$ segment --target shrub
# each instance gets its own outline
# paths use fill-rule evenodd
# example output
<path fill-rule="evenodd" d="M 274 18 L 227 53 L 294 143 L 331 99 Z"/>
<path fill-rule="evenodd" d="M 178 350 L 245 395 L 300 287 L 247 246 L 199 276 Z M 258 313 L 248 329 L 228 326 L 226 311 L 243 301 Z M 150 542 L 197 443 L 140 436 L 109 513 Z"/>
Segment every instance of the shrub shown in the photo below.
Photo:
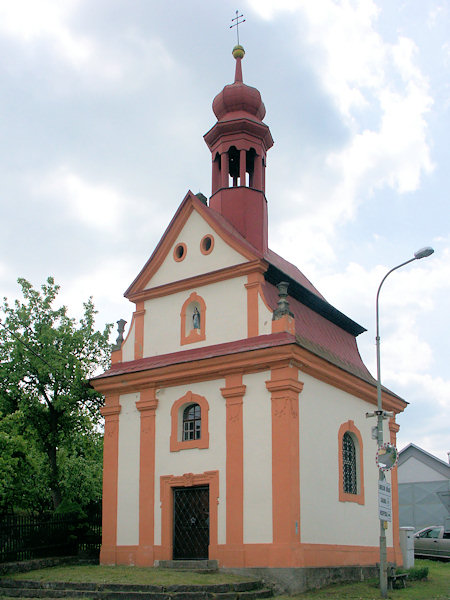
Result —
<path fill-rule="evenodd" d="M 399 574 L 404 573 L 408 573 L 408 581 L 417 581 L 427 579 L 429 571 L 428 567 L 415 567 L 408 569 L 402 569 L 400 568 L 395 571 Z"/>

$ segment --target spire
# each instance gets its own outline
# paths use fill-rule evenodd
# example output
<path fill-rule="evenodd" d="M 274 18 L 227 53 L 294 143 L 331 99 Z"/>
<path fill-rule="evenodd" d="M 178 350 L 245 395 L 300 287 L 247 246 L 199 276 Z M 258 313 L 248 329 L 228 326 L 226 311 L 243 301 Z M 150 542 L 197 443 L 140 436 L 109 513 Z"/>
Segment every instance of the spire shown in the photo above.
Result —
<path fill-rule="evenodd" d="M 245 55 L 245 49 L 240 45 L 238 45 L 233 48 L 232 54 L 236 60 L 235 79 L 234 83 L 243 83 L 242 69 L 242 65 L 241 63 L 242 59 Z"/>
<path fill-rule="evenodd" d="M 274 144 L 268 127 L 262 121 L 266 112 L 259 90 L 243 83 L 242 60 L 245 54 L 244 48 L 239 44 L 233 48 L 232 54 L 236 61 L 234 83 L 225 86 L 213 101 L 213 111 L 217 119 L 216 124 L 205 134 L 204 139 L 212 154 L 212 193 L 209 206 L 224 216 L 250 243 L 263 252 L 267 249 L 267 204 L 265 196 L 265 171 L 267 150 Z"/>
<path fill-rule="evenodd" d="M 247 85 L 243 83 L 242 68 L 242 60 L 245 54 L 245 50 L 242 46 L 238 45 L 233 48 L 232 54 L 236 61 L 235 72 L 235 79 L 233 84 L 226 85 L 220 93 L 213 99 L 213 112 L 219 121 L 229 120 L 245 116 L 256 121 L 261 122 L 265 115 L 265 107 L 262 101 L 260 93 L 256 88 Z"/>

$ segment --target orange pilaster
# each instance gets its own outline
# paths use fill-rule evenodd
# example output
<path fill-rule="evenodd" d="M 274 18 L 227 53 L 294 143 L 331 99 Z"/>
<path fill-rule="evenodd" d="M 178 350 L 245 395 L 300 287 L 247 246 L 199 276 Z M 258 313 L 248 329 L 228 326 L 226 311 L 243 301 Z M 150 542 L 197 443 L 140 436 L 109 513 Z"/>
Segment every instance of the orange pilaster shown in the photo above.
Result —
<path fill-rule="evenodd" d="M 143 301 L 136 304 L 136 310 L 133 315 L 135 320 L 135 332 L 134 355 L 134 359 L 139 359 L 143 357 L 144 333 L 144 320 L 145 314 L 144 303 Z"/>
<path fill-rule="evenodd" d="M 245 286 L 247 290 L 247 337 L 259 336 L 259 318 L 258 299 L 261 283 L 264 279 L 263 274 L 259 272 L 253 272 L 248 274 Z"/>
<path fill-rule="evenodd" d="M 119 432 L 119 416 L 121 408 L 118 394 L 106 396 L 105 405 L 101 410 L 101 414 L 105 417 L 105 422 L 103 472 L 103 493 L 102 516 L 102 544 L 100 554 L 100 564 L 116 564 L 117 526 L 117 500 L 118 478 L 118 454 Z"/>
<path fill-rule="evenodd" d="M 243 530 L 243 497 L 244 491 L 243 468 L 243 398 L 246 388 L 242 383 L 242 374 L 234 374 L 226 377 L 225 382 L 225 388 L 221 388 L 222 395 L 226 400 L 226 548 L 223 554 L 223 565 L 229 567 L 244 565 Z"/>
<path fill-rule="evenodd" d="M 136 565 L 141 566 L 154 566 L 154 520 L 155 500 L 154 496 L 155 490 L 155 415 L 158 404 L 154 387 L 140 392 L 140 400 L 136 403 L 136 407 L 140 412 L 140 468 L 139 491 L 139 545 L 136 556 Z"/>
<path fill-rule="evenodd" d="M 271 392 L 272 414 L 272 450 L 273 542 L 272 565 L 277 566 L 299 566 L 300 555 L 300 475 L 299 452 L 299 404 L 298 397 L 303 388 L 303 383 L 298 381 L 298 369 L 289 365 L 271 369 L 271 380 L 266 382 L 267 389 Z"/>
<path fill-rule="evenodd" d="M 284 315 L 280 318 L 272 321 L 272 333 L 287 332 L 295 335 L 295 320 L 293 316 L 288 315 Z"/>
<path fill-rule="evenodd" d="M 390 559 L 398 564 L 402 564 L 403 560 L 400 546 L 399 527 L 399 508 L 398 485 L 398 476 L 397 465 L 391 472 L 392 507 L 392 518 L 393 538 L 394 556 Z M 395 421 L 395 419 L 390 419 L 389 423 L 390 439 L 390 443 L 396 447 L 396 437 L 400 427 Z"/>

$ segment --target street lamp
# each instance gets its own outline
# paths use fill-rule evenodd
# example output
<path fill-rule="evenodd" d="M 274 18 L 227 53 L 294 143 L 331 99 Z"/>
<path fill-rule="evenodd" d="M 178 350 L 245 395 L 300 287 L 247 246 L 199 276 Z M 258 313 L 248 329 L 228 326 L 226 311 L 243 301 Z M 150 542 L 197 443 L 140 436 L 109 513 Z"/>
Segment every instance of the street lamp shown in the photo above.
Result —
<path fill-rule="evenodd" d="M 406 261 L 391 269 L 383 278 L 378 288 L 376 299 L 376 341 L 377 363 L 377 440 L 378 450 L 383 446 L 383 420 L 388 416 L 382 408 L 380 361 L 380 345 L 379 322 L 379 296 L 382 285 L 388 276 L 394 271 L 414 261 L 430 256 L 435 250 L 430 247 L 425 247 L 414 253 L 414 257 Z M 387 563 L 386 540 L 385 521 L 380 520 L 380 589 L 382 598 L 387 598 Z M 379 482 L 385 479 L 384 471 L 379 467 Z"/>

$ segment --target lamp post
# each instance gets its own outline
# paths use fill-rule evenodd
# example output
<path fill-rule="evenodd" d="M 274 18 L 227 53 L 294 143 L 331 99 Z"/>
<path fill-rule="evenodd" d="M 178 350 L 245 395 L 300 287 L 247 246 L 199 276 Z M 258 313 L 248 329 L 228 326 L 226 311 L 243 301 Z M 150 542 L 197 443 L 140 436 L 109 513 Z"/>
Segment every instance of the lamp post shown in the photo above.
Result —
<path fill-rule="evenodd" d="M 376 297 L 376 342 L 377 366 L 377 445 L 379 450 L 383 444 L 383 421 L 387 416 L 383 410 L 382 405 L 381 385 L 380 362 L 380 345 L 379 322 L 379 296 L 382 285 L 388 276 L 394 271 L 416 260 L 430 256 L 435 250 L 430 247 L 426 247 L 415 252 L 414 257 L 400 264 L 388 271 L 379 285 Z M 385 521 L 380 520 L 380 589 L 382 598 L 387 598 L 387 562 L 386 539 Z M 384 472 L 380 467 L 379 472 L 379 481 L 383 481 L 385 478 Z"/>

